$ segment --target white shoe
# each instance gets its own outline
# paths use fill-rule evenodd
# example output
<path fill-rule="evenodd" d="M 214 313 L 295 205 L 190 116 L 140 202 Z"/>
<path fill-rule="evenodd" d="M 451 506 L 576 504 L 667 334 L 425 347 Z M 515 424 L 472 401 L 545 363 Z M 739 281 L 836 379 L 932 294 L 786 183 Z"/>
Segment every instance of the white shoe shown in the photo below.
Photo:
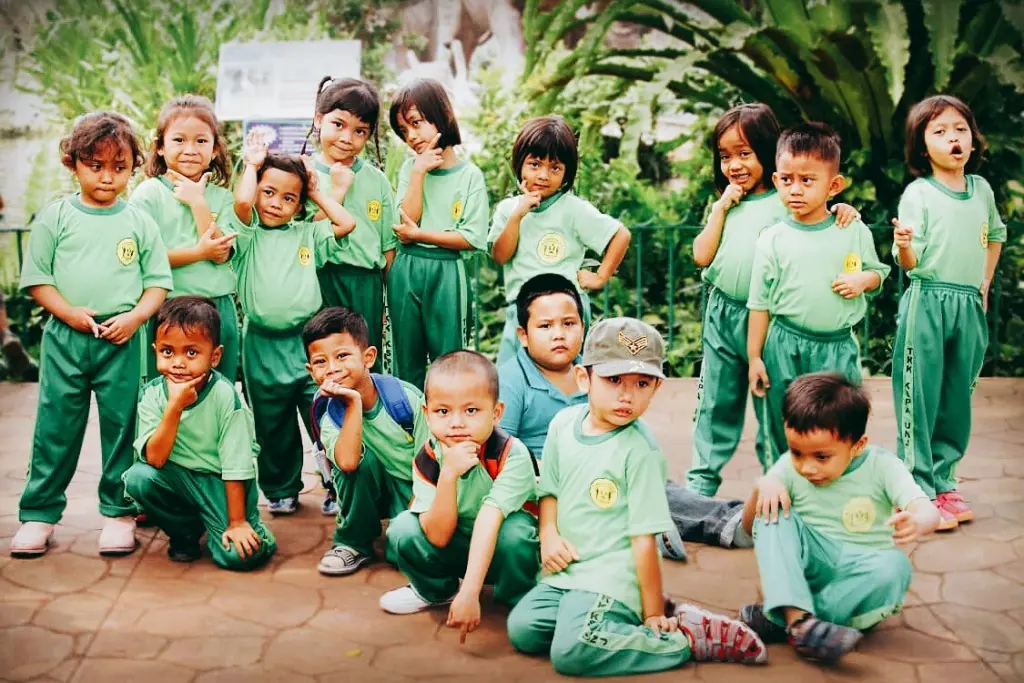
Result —
<path fill-rule="evenodd" d="M 10 554 L 14 557 L 34 557 L 42 555 L 47 551 L 54 525 L 49 523 L 34 521 L 27 521 L 22 523 L 10 544 Z"/>
<path fill-rule="evenodd" d="M 382 610 L 391 614 L 404 615 L 417 613 L 433 607 L 447 605 L 453 601 L 454 596 L 440 602 L 432 603 L 418 595 L 411 585 L 406 586 L 387 592 L 380 597 L 379 604 Z"/>
<path fill-rule="evenodd" d="M 114 518 L 108 518 L 101 532 L 99 539 L 99 555 L 130 555 L 137 548 L 137 541 L 135 536 L 136 524 L 134 516 L 125 516 Z"/>

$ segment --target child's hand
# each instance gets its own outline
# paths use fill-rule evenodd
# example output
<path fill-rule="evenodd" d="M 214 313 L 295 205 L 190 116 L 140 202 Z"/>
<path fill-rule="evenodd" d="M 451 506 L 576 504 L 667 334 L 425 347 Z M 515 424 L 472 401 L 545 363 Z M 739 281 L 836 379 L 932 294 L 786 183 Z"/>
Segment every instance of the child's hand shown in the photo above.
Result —
<path fill-rule="evenodd" d="M 898 219 L 894 218 L 892 222 L 894 226 L 894 244 L 899 248 L 910 248 L 913 235 L 913 227 L 902 227 Z"/>
<path fill-rule="evenodd" d="M 899 511 L 887 520 L 885 524 L 893 527 L 893 538 L 896 545 L 909 545 L 915 543 L 918 539 L 918 526 L 916 518 L 908 511 Z"/>
<path fill-rule="evenodd" d="M 359 392 L 353 389 L 347 388 L 340 383 L 332 379 L 326 379 L 320 387 L 320 393 L 325 396 L 342 400 L 349 406 L 355 408 L 362 409 L 361 396 Z"/>
<path fill-rule="evenodd" d="M 598 290 L 604 287 L 606 283 L 597 273 L 591 271 L 580 269 L 577 274 L 579 284 L 581 288 L 590 291 Z"/>
<path fill-rule="evenodd" d="M 442 150 L 436 147 L 442 134 L 437 133 L 426 148 L 421 153 L 417 154 L 414 162 L 413 171 L 422 173 L 439 168 L 443 163 Z"/>
<path fill-rule="evenodd" d="M 451 604 L 446 623 L 449 627 L 460 627 L 460 644 L 464 644 L 468 633 L 473 632 L 479 626 L 481 619 L 481 609 L 478 595 L 473 595 L 468 591 L 460 590 Z"/>
<path fill-rule="evenodd" d="M 983 282 L 979 289 L 982 298 L 983 306 L 983 311 L 987 312 L 988 308 L 988 294 L 990 289 L 991 281 L 989 280 L 983 280 Z"/>
<path fill-rule="evenodd" d="M 230 523 L 228 529 L 221 535 L 222 546 L 225 551 L 230 551 L 232 544 L 233 544 L 239 556 L 243 559 L 256 553 L 261 545 L 261 540 L 249 523 L 244 521 Z"/>
<path fill-rule="evenodd" d="M 480 445 L 472 441 L 465 441 L 448 446 L 442 445 L 443 461 L 442 469 L 446 469 L 456 477 L 460 477 L 474 467 L 479 461 Z"/>
<path fill-rule="evenodd" d="M 246 137 L 243 152 L 243 158 L 246 165 L 252 166 L 257 168 L 261 167 L 266 159 L 269 147 L 265 140 L 262 132 L 254 128 Z"/>
<path fill-rule="evenodd" d="M 210 227 L 202 236 L 197 246 L 198 251 L 204 260 L 208 260 L 218 264 L 223 264 L 229 259 L 234 240 L 237 238 L 237 234 L 228 234 L 216 238 L 212 236 L 217 228 L 216 223 L 211 223 Z"/>
<path fill-rule="evenodd" d="M 783 483 L 775 477 L 766 475 L 757 482 L 758 498 L 756 507 L 757 513 L 767 523 L 777 523 L 780 509 L 784 512 L 784 517 L 788 518 L 791 501 L 788 491 Z"/>
<path fill-rule="evenodd" d="M 658 635 L 679 630 L 678 622 L 675 617 L 667 617 L 662 615 L 646 617 L 644 625 Z"/>
<path fill-rule="evenodd" d="M 200 201 L 205 201 L 205 191 L 207 183 L 211 176 L 210 172 L 204 173 L 198 181 L 194 181 L 172 170 L 168 169 L 166 176 L 174 184 L 174 191 L 173 196 L 179 201 L 187 205 L 191 206 Z"/>
<path fill-rule="evenodd" d="M 168 406 L 173 407 L 179 410 L 183 410 L 197 401 L 198 397 L 198 386 L 204 380 L 205 374 L 182 383 L 179 383 L 168 380 L 166 384 L 167 388 Z"/>
<path fill-rule="evenodd" d="M 736 184 L 729 184 L 717 202 L 722 208 L 726 212 L 739 203 L 746 193 L 741 186 Z"/>
<path fill-rule="evenodd" d="M 752 394 L 758 397 L 764 397 L 767 389 L 770 385 L 766 366 L 760 357 L 755 359 L 751 359 L 748 365 L 748 373 L 749 387 Z"/>
<path fill-rule="evenodd" d="M 518 216 L 520 219 L 525 216 L 533 209 L 538 207 L 541 202 L 541 197 L 540 193 L 535 191 L 531 192 L 526 189 L 525 179 L 518 184 L 522 194 L 518 203 L 512 215 Z"/>
<path fill-rule="evenodd" d="M 574 546 L 557 533 L 541 536 L 541 565 L 551 574 L 555 574 L 564 570 L 574 561 L 579 561 L 579 555 Z"/>
<path fill-rule="evenodd" d="M 861 215 L 856 209 L 849 205 L 844 203 L 840 203 L 833 206 L 828 212 L 836 215 L 836 223 L 839 228 L 845 228 L 855 221 L 860 219 Z"/>
<path fill-rule="evenodd" d="M 338 196 L 344 198 L 353 183 L 355 178 L 355 174 L 351 167 L 344 165 L 338 161 L 330 166 L 330 175 L 332 188 L 337 190 Z"/>
<path fill-rule="evenodd" d="M 408 215 L 403 208 L 400 208 L 400 214 L 402 221 L 400 224 L 393 226 L 393 231 L 403 245 L 417 242 L 417 235 L 419 231 L 419 227 Z"/>
<path fill-rule="evenodd" d="M 100 338 L 105 339 L 116 345 L 121 345 L 131 339 L 143 322 L 133 311 L 128 311 L 107 319 L 102 325 L 99 325 L 100 334 Z"/>
<path fill-rule="evenodd" d="M 97 312 L 90 308 L 80 306 L 72 308 L 70 312 L 64 321 L 67 325 L 80 332 L 92 334 L 96 338 L 100 338 L 102 330 L 95 320 Z"/>
<path fill-rule="evenodd" d="M 832 284 L 832 288 L 835 293 L 847 299 L 852 299 L 862 295 L 865 291 L 870 282 L 871 277 L 871 272 L 857 272 L 855 273 L 845 273 L 839 276 Z"/>

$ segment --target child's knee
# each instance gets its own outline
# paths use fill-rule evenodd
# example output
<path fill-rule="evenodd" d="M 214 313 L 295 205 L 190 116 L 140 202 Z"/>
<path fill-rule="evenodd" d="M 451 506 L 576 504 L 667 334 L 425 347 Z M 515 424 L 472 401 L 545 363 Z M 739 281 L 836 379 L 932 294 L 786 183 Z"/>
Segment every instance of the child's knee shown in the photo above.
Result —
<path fill-rule="evenodd" d="M 256 551 L 244 557 L 240 555 L 234 546 L 225 551 L 222 546 L 218 548 L 211 547 L 211 553 L 214 563 L 221 568 L 231 571 L 244 572 L 256 569 L 264 565 L 276 552 L 276 542 L 272 539 L 261 539 L 261 545 Z"/>
<path fill-rule="evenodd" d="M 582 650 L 583 646 L 578 637 L 570 639 L 555 640 L 552 644 L 550 650 L 550 656 L 553 668 L 559 675 L 579 677 L 584 675 L 587 671 L 587 657 Z"/>
<path fill-rule="evenodd" d="M 501 555 L 506 556 L 512 554 L 520 555 L 526 552 L 526 547 L 531 547 L 536 551 L 539 547 L 536 521 L 529 513 L 517 511 L 504 520 L 499 529 L 495 549 L 495 555 Z"/>
<path fill-rule="evenodd" d="M 408 550 L 409 546 L 424 536 L 418 516 L 410 511 L 403 511 L 389 522 L 386 534 L 387 540 L 397 552 L 402 553 Z"/>
<path fill-rule="evenodd" d="M 137 501 L 144 497 L 146 493 L 157 478 L 159 474 L 159 470 L 146 463 L 140 462 L 136 462 L 129 469 L 125 471 L 122 477 L 126 492 L 130 496 Z"/>
<path fill-rule="evenodd" d="M 545 653 L 550 647 L 550 633 L 545 634 L 544 630 L 540 628 L 529 609 L 523 609 L 513 608 L 508 616 L 507 629 L 510 642 L 514 649 L 525 654 L 538 654 Z"/>
<path fill-rule="evenodd" d="M 908 557 L 898 550 L 884 551 L 872 571 L 873 576 L 881 585 L 890 586 L 896 593 L 905 594 L 909 589 L 912 577 L 912 565 Z"/>

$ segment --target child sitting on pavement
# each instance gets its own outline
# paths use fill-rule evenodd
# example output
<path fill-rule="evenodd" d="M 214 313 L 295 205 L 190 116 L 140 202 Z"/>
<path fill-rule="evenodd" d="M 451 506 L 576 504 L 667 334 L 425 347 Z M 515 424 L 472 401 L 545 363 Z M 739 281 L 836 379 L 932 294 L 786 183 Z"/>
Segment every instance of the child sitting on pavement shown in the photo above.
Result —
<path fill-rule="evenodd" d="M 588 403 L 564 410 L 553 419 L 545 444 L 539 487 L 542 572 L 536 585 L 510 613 L 507 627 L 513 647 L 524 653 L 549 654 L 556 672 L 576 676 L 624 676 L 674 669 L 689 660 L 763 663 L 768 653 L 758 636 L 743 623 L 684 603 L 666 616 L 660 562 L 655 537 L 673 527 L 664 490 L 667 466 L 662 450 L 642 418 L 661 382 L 664 345 L 660 334 L 649 325 L 631 318 L 612 318 L 595 324 L 587 341 L 581 366 L 574 368 L 580 388 L 588 395 Z"/>
<path fill-rule="evenodd" d="M 214 302 L 204 297 L 187 295 L 165 301 L 155 317 L 156 370 L 161 374 L 143 388 L 138 409 L 138 436 L 134 445 L 138 460 L 123 475 L 127 493 L 169 537 L 168 554 L 173 562 L 191 562 L 200 558 L 200 538 L 205 531 L 214 563 L 228 570 L 249 570 L 265 564 L 277 550 L 274 537 L 260 520 L 255 463 L 258 450 L 251 411 L 243 405 L 233 382 L 214 370 L 222 356 L 220 316 Z"/>
<path fill-rule="evenodd" d="M 425 380 L 426 418 L 433 436 L 414 459 L 414 498 L 411 508 L 392 520 L 386 534 L 396 550 L 398 567 L 411 583 L 381 596 L 380 608 L 392 614 L 411 614 L 434 606 L 452 603 L 446 624 L 462 628 L 462 639 L 480 623 L 480 592 L 484 582 L 493 583 L 495 600 L 514 606 L 535 584 L 539 563 L 536 517 L 524 509 L 535 497 L 536 470 L 529 449 L 498 427 L 504 405 L 498 400 L 498 375 L 493 363 L 477 352 L 462 350 L 443 355 L 431 364 Z"/>
<path fill-rule="evenodd" d="M 376 362 L 378 350 L 369 344 L 369 330 L 366 322 L 359 314 L 344 307 L 329 307 L 316 314 L 305 326 L 302 334 L 308 357 L 307 368 L 319 388 L 313 411 L 320 443 L 331 465 L 332 479 L 337 495 L 338 510 L 332 548 L 325 553 L 317 568 L 323 575 L 349 575 L 373 559 L 373 543 L 382 533 L 381 520 L 391 518 L 408 508 L 413 491 L 412 463 L 416 453 L 430 436 L 423 410 L 423 395 L 417 388 L 396 378 L 369 372 Z M 389 561 L 395 561 L 390 544 L 385 552 Z"/>
<path fill-rule="evenodd" d="M 911 581 L 911 562 L 897 547 L 914 543 L 919 536 L 936 530 L 940 514 L 898 458 L 880 447 L 868 445 L 865 430 L 871 404 L 864 391 L 839 373 L 813 373 L 795 379 L 785 394 L 783 413 L 789 450 L 757 484 L 745 507 L 744 526 L 753 532 L 764 603 L 744 606 L 740 616 L 767 642 L 789 640 L 802 657 L 831 663 L 850 651 L 862 637 L 862 633 L 899 611 Z"/>

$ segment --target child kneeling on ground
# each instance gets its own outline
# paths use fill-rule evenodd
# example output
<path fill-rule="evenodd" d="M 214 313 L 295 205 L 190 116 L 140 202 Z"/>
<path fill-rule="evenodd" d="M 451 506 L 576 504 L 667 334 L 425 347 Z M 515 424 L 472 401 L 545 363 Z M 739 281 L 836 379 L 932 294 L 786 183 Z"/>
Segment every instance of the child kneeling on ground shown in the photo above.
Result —
<path fill-rule="evenodd" d="M 200 558 L 200 538 L 205 531 L 213 561 L 222 568 L 245 571 L 262 565 L 276 552 L 276 541 L 259 517 L 255 462 L 258 450 L 251 411 L 243 405 L 233 383 L 215 370 L 224 349 L 220 343 L 221 320 L 215 304 L 207 297 L 182 296 L 163 303 L 156 317 L 156 369 L 162 375 L 144 386 L 138 408 L 138 436 L 134 445 L 138 459 L 123 476 L 127 493 L 169 537 L 168 555 L 172 561 L 191 562 Z"/>
<path fill-rule="evenodd" d="M 839 373 L 814 373 L 797 378 L 786 391 L 782 407 L 789 450 L 759 482 L 745 506 L 744 525 L 753 532 L 764 603 L 742 607 L 741 618 L 767 642 L 789 640 L 802 657 L 831 663 L 855 647 L 863 632 L 899 611 L 911 581 L 911 562 L 895 545 L 913 544 L 920 535 L 936 530 L 940 514 L 898 458 L 882 448 L 868 445 L 865 430 L 871 404 L 865 392 Z"/>
<path fill-rule="evenodd" d="M 641 419 L 663 378 L 664 341 L 654 328 L 636 319 L 616 318 L 596 323 L 586 341 L 582 366 L 575 369 L 580 388 L 589 395 L 588 403 L 561 411 L 552 421 L 545 444 L 539 492 L 542 572 L 539 582 L 510 613 L 507 625 L 512 646 L 524 653 L 549 653 L 555 670 L 564 675 L 587 676 L 630 675 L 674 669 L 689 660 L 763 663 L 768 653 L 758 636 L 743 623 L 684 603 L 667 617 L 656 537 L 674 528 L 665 494 L 667 463 L 650 429 Z"/>
<path fill-rule="evenodd" d="M 411 584 L 384 594 L 379 601 L 382 610 L 395 614 L 411 614 L 434 606 L 452 603 L 447 624 L 462 627 L 463 638 L 480 623 L 479 594 L 484 582 L 493 583 L 495 600 L 514 606 L 535 584 L 539 563 L 536 517 L 522 508 L 535 499 L 536 472 L 534 462 L 526 446 L 497 427 L 504 407 L 498 399 L 498 374 L 492 362 L 476 352 L 464 350 L 443 355 L 431 364 L 425 380 L 425 413 L 432 437 L 414 459 L 413 489 L 414 497 L 411 508 L 393 519 L 386 534 L 396 553 L 398 567 Z"/>

